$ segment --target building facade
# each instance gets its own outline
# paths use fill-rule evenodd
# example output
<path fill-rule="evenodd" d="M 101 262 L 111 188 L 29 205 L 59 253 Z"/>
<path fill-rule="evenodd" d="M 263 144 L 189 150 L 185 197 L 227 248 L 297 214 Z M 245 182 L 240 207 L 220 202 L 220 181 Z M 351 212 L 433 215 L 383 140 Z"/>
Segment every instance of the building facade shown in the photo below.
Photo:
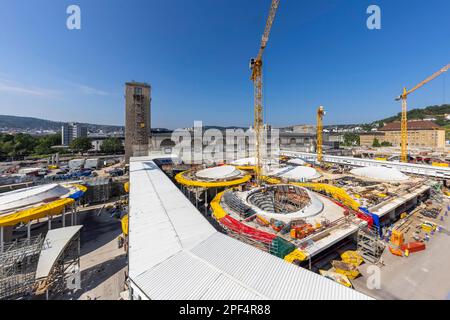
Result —
<path fill-rule="evenodd" d="M 61 139 L 62 145 L 67 146 L 71 144 L 74 139 L 80 138 L 87 137 L 87 131 L 88 131 L 86 126 L 79 123 L 67 123 L 62 125 L 61 135 Z"/>
<path fill-rule="evenodd" d="M 145 83 L 133 82 L 126 83 L 125 96 L 126 119 L 125 122 L 125 158 L 128 163 L 130 157 L 140 156 L 144 156 L 148 155 L 150 148 L 151 122 L 151 86 Z"/>
<path fill-rule="evenodd" d="M 385 136 L 386 136 L 384 132 L 371 132 L 367 133 L 361 133 L 359 134 L 360 142 L 360 146 L 367 147 L 372 147 L 375 140 L 376 139 L 381 143 L 385 141 L 387 142 L 391 142 L 389 141 L 387 141 Z"/>
<path fill-rule="evenodd" d="M 419 120 L 417 121 L 408 121 L 408 146 L 415 148 L 426 148 L 434 150 L 441 150 L 445 149 L 445 129 L 439 126 L 435 122 Z M 395 148 L 401 145 L 401 122 L 392 122 L 379 130 L 385 134 L 383 141 L 391 142 Z"/>

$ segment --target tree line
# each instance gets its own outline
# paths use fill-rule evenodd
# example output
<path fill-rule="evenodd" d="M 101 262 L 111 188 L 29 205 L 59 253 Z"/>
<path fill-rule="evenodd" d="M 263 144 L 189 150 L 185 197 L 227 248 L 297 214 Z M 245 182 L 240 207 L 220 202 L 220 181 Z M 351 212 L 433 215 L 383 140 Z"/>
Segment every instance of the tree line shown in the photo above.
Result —
<path fill-rule="evenodd" d="M 32 156 L 37 157 L 45 157 L 56 152 L 65 153 L 75 152 L 76 153 L 80 152 L 83 153 L 90 151 L 93 147 L 91 141 L 87 138 L 75 138 L 69 147 L 69 150 L 64 151 L 60 149 L 57 150 L 53 147 L 61 145 L 61 138 L 60 134 L 52 134 L 40 136 L 35 136 L 28 134 L 21 133 L 15 134 L 10 134 L 0 133 L 0 159 L 21 159 Z M 124 148 L 120 139 L 116 138 L 106 138 L 100 148 L 102 153 L 113 154 L 123 153 Z"/>

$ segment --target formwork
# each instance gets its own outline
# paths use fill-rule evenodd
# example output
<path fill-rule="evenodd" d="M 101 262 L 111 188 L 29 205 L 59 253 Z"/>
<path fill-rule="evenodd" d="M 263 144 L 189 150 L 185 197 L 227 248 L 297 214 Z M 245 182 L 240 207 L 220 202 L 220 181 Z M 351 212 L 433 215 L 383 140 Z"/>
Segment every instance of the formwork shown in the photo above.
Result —
<path fill-rule="evenodd" d="M 85 194 L 84 199 L 85 203 L 91 204 L 94 203 L 100 203 L 108 201 L 111 197 L 111 179 L 104 177 L 99 177 L 86 182 L 86 185 L 88 188 Z"/>

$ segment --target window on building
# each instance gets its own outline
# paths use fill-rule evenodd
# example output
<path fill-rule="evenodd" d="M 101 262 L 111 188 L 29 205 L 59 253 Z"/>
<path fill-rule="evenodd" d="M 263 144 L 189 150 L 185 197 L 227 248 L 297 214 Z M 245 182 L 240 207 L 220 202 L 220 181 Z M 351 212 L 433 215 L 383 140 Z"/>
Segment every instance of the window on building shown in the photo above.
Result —
<path fill-rule="evenodd" d="M 142 95 L 142 88 L 138 87 L 135 87 L 134 90 L 135 95 Z"/>

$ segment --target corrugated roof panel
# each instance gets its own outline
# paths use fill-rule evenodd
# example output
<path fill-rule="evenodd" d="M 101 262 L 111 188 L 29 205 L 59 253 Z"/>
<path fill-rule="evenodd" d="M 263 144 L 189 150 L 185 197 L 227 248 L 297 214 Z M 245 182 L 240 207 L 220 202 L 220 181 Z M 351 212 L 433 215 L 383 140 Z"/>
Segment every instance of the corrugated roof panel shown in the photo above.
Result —
<path fill-rule="evenodd" d="M 133 160 L 130 167 L 129 272 L 131 280 L 151 299 L 259 299 L 368 299 L 368 297 L 306 270 L 295 266 L 256 248 L 217 232 L 162 171 L 150 161 L 142 162 Z"/>

